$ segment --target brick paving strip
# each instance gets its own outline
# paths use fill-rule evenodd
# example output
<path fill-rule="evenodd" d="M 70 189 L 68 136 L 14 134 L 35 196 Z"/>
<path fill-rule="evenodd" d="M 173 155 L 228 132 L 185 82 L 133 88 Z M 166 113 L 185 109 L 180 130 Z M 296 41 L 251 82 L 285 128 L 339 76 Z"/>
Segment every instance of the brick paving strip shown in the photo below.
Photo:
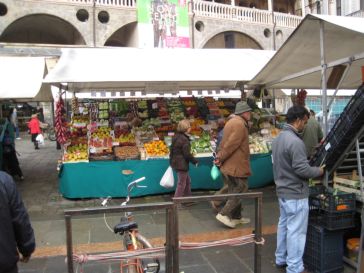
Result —
<path fill-rule="evenodd" d="M 180 236 L 180 240 L 186 242 L 199 242 L 229 239 L 241 236 L 252 234 L 252 228 L 243 228 L 241 229 L 236 229 L 212 232 L 188 234 Z M 82 244 L 74 245 L 73 248 L 74 253 L 83 254 L 101 253 L 114 252 L 121 251 L 121 240 L 116 242 L 107 242 L 87 244 Z M 32 256 L 34 258 L 40 258 L 56 256 L 66 256 L 66 244 L 61 246 L 47 247 L 41 247 L 37 248 L 35 252 Z M 148 239 L 153 246 L 163 246 L 165 242 L 165 237 L 157 237 L 155 238 Z M 263 235 L 270 235 L 275 234 L 277 229 L 276 225 L 269 226 L 263 226 Z"/>

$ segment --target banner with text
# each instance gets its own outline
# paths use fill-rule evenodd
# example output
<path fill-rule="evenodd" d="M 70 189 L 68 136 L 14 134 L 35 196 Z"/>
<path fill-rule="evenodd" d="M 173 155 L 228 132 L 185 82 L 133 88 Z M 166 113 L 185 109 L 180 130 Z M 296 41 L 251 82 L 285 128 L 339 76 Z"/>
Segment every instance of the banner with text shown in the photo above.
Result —
<path fill-rule="evenodd" d="M 138 18 L 139 47 L 146 48 L 177 48 L 175 47 L 184 48 L 190 48 L 189 34 L 188 13 L 188 5 L 187 0 L 137 0 Z"/>

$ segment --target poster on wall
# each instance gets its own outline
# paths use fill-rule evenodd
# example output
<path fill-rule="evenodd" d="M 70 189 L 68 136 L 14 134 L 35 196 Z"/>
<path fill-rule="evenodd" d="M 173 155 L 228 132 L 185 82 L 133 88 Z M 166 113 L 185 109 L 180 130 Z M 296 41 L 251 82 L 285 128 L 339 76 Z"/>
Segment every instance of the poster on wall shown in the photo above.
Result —
<path fill-rule="evenodd" d="M 187 0 L 137 0 L 138 18 L 139 47 L 146 48 L 190 48 L 188 17 L 188 5 Z"/>

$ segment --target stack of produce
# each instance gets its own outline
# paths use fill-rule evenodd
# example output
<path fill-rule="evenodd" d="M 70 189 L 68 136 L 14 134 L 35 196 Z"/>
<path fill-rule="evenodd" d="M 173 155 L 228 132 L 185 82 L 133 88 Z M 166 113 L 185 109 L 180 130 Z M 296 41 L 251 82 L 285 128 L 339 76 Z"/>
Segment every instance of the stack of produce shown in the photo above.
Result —
<path fill-rule="evenodd" d="M 204 125 L 205 123 L 206 122 L 202 119 L 200 118 L 196 118 L 192 120 L 191 119 L 190 125 L 191 123 L 191 130 L 190 134 L 193 135 L 201 136 L 200 135 L 202 134 L 202 130 L 200 126 L 200 125 Z"/>
<path fill-rule="evenodd" d="M 55 125 L 56 134 L 57 142 L 60 142 L 58 143 L 63 144 L 67 142 L 68 136 L 67 125 L 65 115 L 66 112 L 64 108 L 64 103 L 61 97 L 60 97 L 56 105 Z"/>
<path fill-rule="evenodd" d="M 117 136 L 115 134 L 114 142 L 117 143 L 115 142 L 119 143 L 119 146 L 135 146 L 136 144 L 135 139 L 135 135 L 132 133 L 128 133 L 124 134 L 121 134 Z"/>
<path fill-rule="evenodd" d="M 208 114 L 209 114 L 209 109 L 208 109 L 205 101 L 204 98 L 197 98 L 197 104 L 200 114 L 202 118 L 206 119 Z"/>
<path fill-rule="evenodd" d="M 171 99 L 167 101 L 168 113 L 169 111 L 170 118 L 172 123 L 177 123 L 185 118 L 184 109 L 183 105 L 181 104 L 180 100 L 176 99 Z"/>
<path fill-rule="evenodd" d="M 209 134 L 207 132 L 203 132 L 201 136 L 202 137 L 196 138 L 192 141 L 191 142 L 191 153 L 195 154 L 202 153 L 210 152 L 212 151 L 211 142 L 210 144 L 211 139 Z"/>
<path fill-rule="evenodd" d="M 139 151 L 137 147 L 135 146 L 123 146 L 121 147 L 114 147 L 114 153 L 115 157 L 117 160 L 134 159 L 138 159 L 139 157 Z"/>
<path fill-rule="evenodd" d="M 138 111 L 138 114 L 139 118 L 144 119 L 148 118 L 149 116 L 148 112 L 148 108 L 147 101 L 145 100 L 141 100 L 136 102 Z"/>
<path fill-rule="evenodd" d="M 136 127 L 132 129 L 132 133 L 134 133 L 135 137 L 137 140 L 137 142 L 141 143 L 141 144 L 152 141 L 153 139 L 157 139 L 158 138 L 156 134 L 154 129 L 150 128 L 138 127 Z"/>
<path fill-rule="evenodd" d="M 79 110 L 78 99 L 75 95 L 72 99 L 71 106 L 72 104 L 72 110 L 73 114 L 79 114 Z"/>
<path fill-rule="evenodd" d="M 64 162 L 74 162 L 87 161 L 88 159 L 88 147 L 86 143 L 80 143 L 78 144 L 72 144 L 67 147 L 64 154 L 63 159 Z"/>
<path fill-rule="evenodd" d="M 149 118 L 151 119 L 147 119 L 143 121 L 142 126 L 146 128 L 152 127 L 150 128 L 156 128 L 161 126 L 161 120 L 158 118 Z"/>
<path fill-rule="evenodd" d="M 112 151 L 112 146 L 113 140 L 111 134 L 111 128 L 107 127 L 98 127 L 91 135 L 89 143 L 90 149 L 90 153 L 96 154 L 100 154 L 111 153 Z"/>
<path fill-rule="evenodd" d="M 168 119 L 170 118 L 168 112 L 167 104 L 166 101 L 162 98 L 158 98 L 157 101 L 158 109 L 159 109 L 158 113 L 158 117 L 162 119 Z"/>
<path fill-rule="evenodd" d="M 144 144 L 144 146 L 146 153 L 148 157 L 164 157 L 168 155 L 169 154 L 169 150 L 167 146 L 164 142 L 165 141 L 158 140 L 154 140 L 156 141 L 151 141 Z"/>
<path fill-rule="evenodd" d="M 106 100 L 105 102 L 99 102 L 98 105 L 98 118 L 101 119 L 108 119 L 109 117 L 109 104 Z"/>
<path fill-rule="evenodd" d="M 216 101 L 211 97 L 205 97 L 205 101 L 209 111 L 209 114 L 214 117 L 217 118 L 221 116 L 219 107 L 218 106 Z"/>
<path fill-rule="evenodd" d="M 89 106 L 90 118 L 92 121 L 96 121 L 98 118 L 98 104 L 96 102 L 92 102 L 88 104 L 90 105 Z"/>
<path fill-rule="evenodd" d="M 199 113 L 195 98 L 193 97 L 183 97 L 185 98 L 181 98 L 182 104 L 184 105 L 185 111 L 187 117 L 193 117 L 197 118 L 199 115 Z"/>
<path fill-rule="evenodd" d="M 258 134 L 252 134 L 254 135 L 249 135 L 249 144 L 250 154 L 269 153 L 271 148 L 270 144 L 267 144 L 266 139 L 263 138 L 263 137 L 256 135 Z"/>
<path fill-rule="evenodd" d="M 129 104 L 127 101 L 123 100 L 116 100 L 118 101 L 113 101 L 109 103 L 109 115 L 112 117 L 125 117 L 126 115 L 129 111 Z"/>

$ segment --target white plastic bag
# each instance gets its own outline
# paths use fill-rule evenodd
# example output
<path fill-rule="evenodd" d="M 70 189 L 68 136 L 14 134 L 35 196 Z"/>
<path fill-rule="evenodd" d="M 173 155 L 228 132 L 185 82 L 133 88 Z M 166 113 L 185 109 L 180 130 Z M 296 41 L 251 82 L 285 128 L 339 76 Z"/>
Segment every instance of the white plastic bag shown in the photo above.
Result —
<path fill-rule="evenodd" d="M 36 138 L 36 140 L 39 144 L 44 145 L 44 138 L 42 134 L 38 134 Z"/>
<path fill-rule="evenodd" d="M 170 165 L 165 172 L 163 176 L 160 181 L 160 185 L 163 187 L 168 188 L 172 188 L 174 185 L 174 180 L 173 171 Z"/>

